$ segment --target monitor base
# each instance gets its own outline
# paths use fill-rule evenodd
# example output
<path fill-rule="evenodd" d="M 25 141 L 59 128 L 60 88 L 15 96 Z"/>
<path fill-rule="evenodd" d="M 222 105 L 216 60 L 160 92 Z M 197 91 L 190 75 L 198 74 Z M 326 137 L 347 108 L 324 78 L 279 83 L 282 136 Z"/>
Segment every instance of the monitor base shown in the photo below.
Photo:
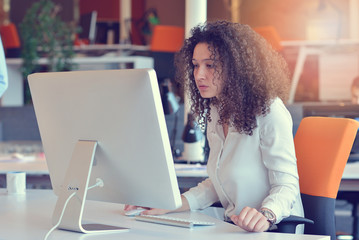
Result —
<path fill-rule="evenodd" d="M 84 229 L 83 233 L 107 233 L 122 232 L 126 232 L 130 229 L 127 228 L 115 226 L 100 224 L 96 224 L 92 223 L 90 224 L 82 224 L 82 228 Z"/>
<path fill-rule="evenodd" d="M 128 231 L 128 229 L 120 227 L 98 224 L 82 224 L 82 218 L 87 192 L 89 189 L 89 181 L 97 145 L 97 141 L 83 140 L 79 140 L 75 146 L 72 157 L 67 170 L 63 185 L 61 187 L 58 197 L 53 216 L 53 223 L 56 224 L 60 221 L 58 229 L 60 229 L 84 233 L 110 233 L 115 232 Z"/>

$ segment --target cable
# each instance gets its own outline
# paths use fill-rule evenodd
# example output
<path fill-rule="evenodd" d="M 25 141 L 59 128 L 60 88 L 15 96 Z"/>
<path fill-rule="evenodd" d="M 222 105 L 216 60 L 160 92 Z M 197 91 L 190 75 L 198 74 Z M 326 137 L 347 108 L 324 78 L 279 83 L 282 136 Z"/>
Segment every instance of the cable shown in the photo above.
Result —
<path fill-rule="evenodd" d="M 65 202 L 64 206 L 61 213 L 60 217 L 57 223 L 49 230 L 44 239 L 45 240 L 47 240 L 51 233 L 59 226 L 61 222 L 65 211 L 68 203 L 71 199 L 71 198 L 75 196 L 77 192 L 73 192 L 67 199 Z M 96 187 L 103 187 L 104 185 L 104 183 L 102 179 L 98 178 L 96 180 L 96 184 L 93 185 L 87 188 L 89 189 L 86 190 L 89 190 Z"/>

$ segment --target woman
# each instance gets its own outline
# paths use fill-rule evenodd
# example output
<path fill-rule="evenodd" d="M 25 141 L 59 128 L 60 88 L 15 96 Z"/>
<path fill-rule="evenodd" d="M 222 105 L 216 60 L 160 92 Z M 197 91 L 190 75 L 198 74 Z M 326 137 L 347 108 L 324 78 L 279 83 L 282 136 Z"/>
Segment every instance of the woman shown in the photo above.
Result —
<path fill-rule="evenodd" d="M 207 119 L 207 136 L 210 148 L 210 152 L 207 167 L 209 178 L 182 195 L 183 206 L 175 211 L 203 209 L 220 200 L 225 210 L 225 219 L 248 231 L 261 232 L 269 229 L 284 218 L 292 214 L 303 216 L 303 210 L 300 198 L 297 168 L 292 132 L 292 119 L 283 102 L 287 98 L 289 79 L 285 61 L 270 47 L 268 43 L 248 26 L 224 21 L 219 21 L 192 28 L 192 36 L 186 40 L 176 59 L 177 77 L 189 94 L 191 110 L 203 125 Z M 167 210 L 149 209 L 142 214 L 164 214 Z M 132 209 L 129 205 L 126 210 Z"/>

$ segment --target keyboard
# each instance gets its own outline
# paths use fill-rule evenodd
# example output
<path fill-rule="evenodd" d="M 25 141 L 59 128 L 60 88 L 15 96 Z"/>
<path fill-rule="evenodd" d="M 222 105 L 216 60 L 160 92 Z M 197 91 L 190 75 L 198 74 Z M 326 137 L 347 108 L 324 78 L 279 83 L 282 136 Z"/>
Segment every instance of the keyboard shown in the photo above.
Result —
<path fill-rule="evenodd" d="M 139 215 L 135 217 L 135 220 L 140 221 L 154 223 L 167 225 L 181 227 L 187 228 L 191 228 L 195 226 L 211 226 L 216 224 L 212 222 L 198 221 L 196 221 L 183 219 L 171 217 L 160 215 Z"/>

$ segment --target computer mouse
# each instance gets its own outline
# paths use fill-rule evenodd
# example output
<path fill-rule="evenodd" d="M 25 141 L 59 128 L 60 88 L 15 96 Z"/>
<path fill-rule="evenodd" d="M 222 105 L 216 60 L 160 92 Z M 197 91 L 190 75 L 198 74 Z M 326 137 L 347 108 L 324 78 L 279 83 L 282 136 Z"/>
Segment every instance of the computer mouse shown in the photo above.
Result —
<path fill-rule="evenodd" d="M 130 210 L 125 212 L 125 215 L 131 217 L 141 215 L 139 214 L 147 209 L 142 208 L 138 208 L 136 209 Z"/>

